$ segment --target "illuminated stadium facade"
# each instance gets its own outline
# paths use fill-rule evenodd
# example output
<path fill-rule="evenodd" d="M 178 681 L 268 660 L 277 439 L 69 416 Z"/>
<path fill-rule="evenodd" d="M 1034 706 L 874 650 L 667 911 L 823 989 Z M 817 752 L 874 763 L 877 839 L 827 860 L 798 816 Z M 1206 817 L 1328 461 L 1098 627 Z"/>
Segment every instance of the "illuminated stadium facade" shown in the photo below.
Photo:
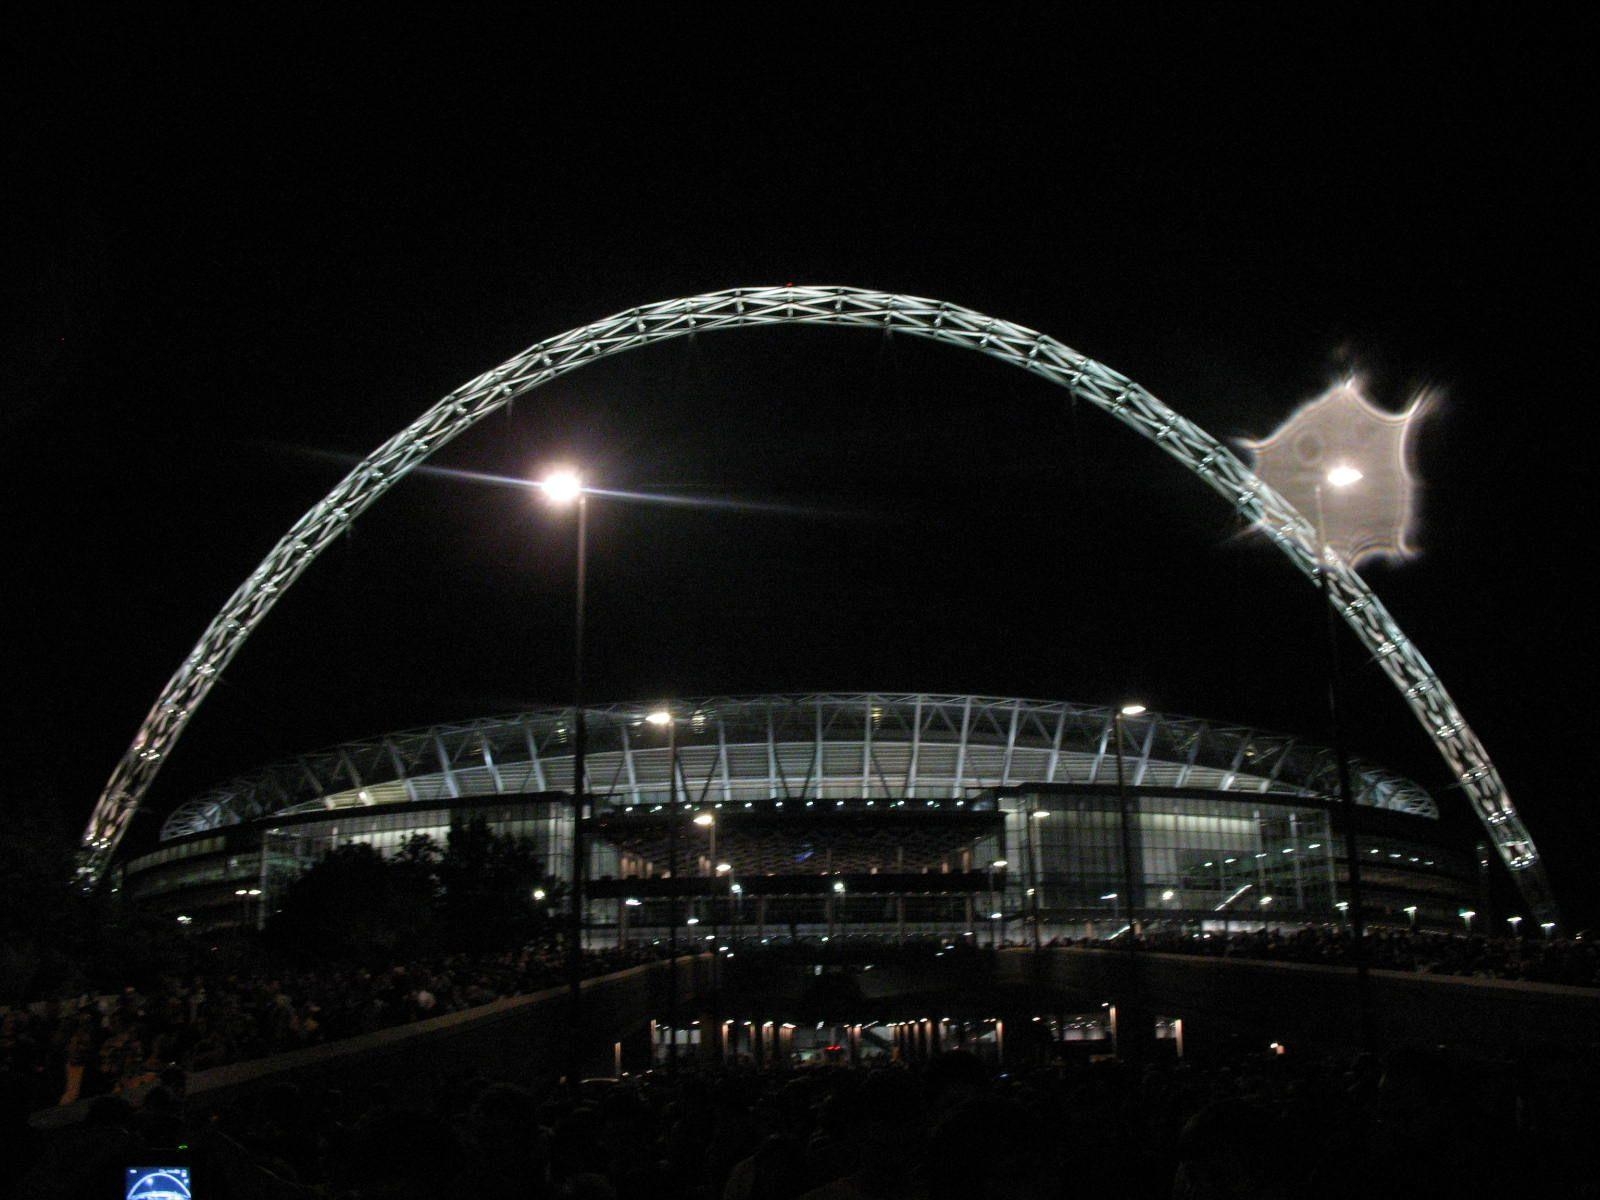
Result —
<path fill-rule="evenodd" d="M 1342 920 L 1346 884 L 1334 757 L 1329 750 L 1290 737 L 1212 721 L 1149 713 L 1117 719 L 1107 707 L 994 697 L 871 693 L 714 698 L 673 703 L 673 730 L 646 719 L 662 705 L 587 707 L 589 819 L 588 941 L 595 945 L 665 935 L 671 891 L 683 898 L 679 914 L 726 936 L 1006 936 L 1107 934 L 1126 924 L 1129 910 L 1122 844 L 1131 848 L 1133 911 L 1143 919 L 1213 929 Z M 364 841 L 389 854 L 417 833 L 443 841 L 453 825 L 481 817 L 497 830 L 531 839 L 559 879 L 571 869 L 572 709 L 557 708 L 409 731 L 313 753 L 257 772 L 182 804 L 164 823 L 161 848 L 125 863 L 117 874 L 126 897 L 199 926 L 262 922 L 286 882 L 336 846 Z M 1448 842 L 1433 798 L 1414 782 L 1360 761 L 1353 763 L 1367 919 L 1449 925 L 1479 897 L 1479 866 L 1470 846 Z M 1119 724 L 1128 816 L 1124 831 L 1115 744 Z M 676 821 L 677 872 L 668 848 Z"/>

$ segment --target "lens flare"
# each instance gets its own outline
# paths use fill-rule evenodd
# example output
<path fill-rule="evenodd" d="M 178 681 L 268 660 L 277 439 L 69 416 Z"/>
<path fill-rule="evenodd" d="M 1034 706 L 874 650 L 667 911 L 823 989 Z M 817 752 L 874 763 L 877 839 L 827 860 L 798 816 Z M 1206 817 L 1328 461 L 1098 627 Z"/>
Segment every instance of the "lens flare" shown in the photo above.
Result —
<path fill-rule="evenodd" d="M 1244 441 L 1242 447 L 1254 455 L 1254 471 L 1312 522 L 1321 522 L 1325 544 L 1354 566 L 1373 559 L 1405 560 L 1416 556 L 1415 525 L 1421 483 L 1412 466 L 1411 445 L 1414 432 L 1434 399 L 1429 393 L 1420 393 L 1399 413 L 1390 413 L 1371 402 L 1358 378 L 1344 380 L 1301 406 L 1273 433 L 1258 441 Z"/>

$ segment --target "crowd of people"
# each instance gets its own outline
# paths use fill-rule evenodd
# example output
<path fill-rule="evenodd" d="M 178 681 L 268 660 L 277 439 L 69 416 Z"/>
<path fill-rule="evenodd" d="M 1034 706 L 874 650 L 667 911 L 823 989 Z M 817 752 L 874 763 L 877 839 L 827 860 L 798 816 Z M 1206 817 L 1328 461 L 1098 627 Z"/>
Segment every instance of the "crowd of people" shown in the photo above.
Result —
<path fill-rule="evenodd" d="M 1369 967 L 1384 970 L 1600 987 L 1600 944 L 1590 938 L 1492 938 L 1397 928 L 1369 929 L 1363 941 Z M 1136 945 L 1152 951 L 1335 965 L 1352 965 L 1355 944 L 1347 930 L 1336 926 L 1310 925 L 1299 927 L 1271 927 L 1254 930 L 1199 934 L 1178 930 L 1149 929 L 1136 937 Z"/>
<path fill-rule="evenodd" d="M 679 1071 L 536 1090 L 466 1074 L 412 1081 L 404 1094 L 386 1085 L 312 1092 L 274 1083 L 217 1110 L 159 1084 L 136 1102 L 101 1096 L 81 1124 L 44 1136 L 25 1129 L 7 1108 L 0 1131 L 12 1170 L 0 1177 L 0 1191 L 37 1200 L 108 1196 L 123 1164 L 162 1162 L 186 1146 L 196 1195 L 212 1200 L 407 1200 L 456 1195 L 481 1200 L 644 1200 L 1139 1200 L 1364 1196 L 1595 1195 L 1591 1140 L 1597 1123 L 1595 1070 L 1580 1056 L 1511 1067 L 1410 1052 L 1387 1058 L 1230 1052 L 1204 1063 L 1166 1059 L 1138 1070 L 1120 1061 L 1055 1061 L 1004 1072 L 960 1049 L 917 1064 L 766 1070 L 684 1063 Z"/>
<path fill-rule="evenodd" d="M 30 1102 L 35 1109 L 106 1094 L 127 1094 L 149 1089 L 168 1068 L 196 1071 L 337 1040 L 561 985 L 567 964 L 557 948 L 528 946 L 518 951 L 486 956 L 453 955 L 434 960 L 397 962 L 384 968 L 255 969 L 162 979 L 146 992 L 130 986 L 118 995 L 69 999 L 8 1011 L 0 1019 L 0 1069 L 27 1081 Z M 1373 968 L 1600 987 L 1600 949 L 1591 939 L 1490 939 L 1382 928 L 1366 938 L 1368 961 Z M 1136 937 L 1140 948 L 1150 951 L 1335 965 L 1352 963 L 1352 943 L 1346 931 L 1325 925 L 1204 934 L 1151 928 Z M 648 944 L 585 953 L 585 974 L 603 974 L 662 956 L 663 946 Z M 1050 944 L 1105 946 L 1105 941 L 1056 942 Z M 958 940 L 953 947 L 979 954 L 980 948 Z"/>
<path fill-rule="evenodd" d="M 0 1018 L 0 1069 L 27 1081 L 30 1105 L 67 1104 L 96 1095 L 137 1093 L 153 1086 L 168 1068 L 194 1071 L 315 1045 L 558 986 L 566 979 L 566 962 L 558 950 L 530 946 L 514 952 L 483 956 L 454 955 L 433 960 L 397 962 L 384 968 L 346 967 L 270 970 L 263 967 L 228 973 L 162 978 L 146 992 L 130 985 L 117 995 L 79 997 L 11 1010 Z M 582 961 L 586 975 L 606 974 L 657 957 L 653 947 L 588 951 Z"/>

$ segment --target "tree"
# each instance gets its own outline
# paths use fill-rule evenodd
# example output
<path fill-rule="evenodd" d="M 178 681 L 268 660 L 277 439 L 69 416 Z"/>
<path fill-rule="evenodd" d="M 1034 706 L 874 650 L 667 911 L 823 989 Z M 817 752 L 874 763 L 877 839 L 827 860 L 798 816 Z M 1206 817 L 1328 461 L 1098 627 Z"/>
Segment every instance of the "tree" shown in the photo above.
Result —
<path fill-rule="evenodd" d="M 357 843 L 337 848 L 287 886 L 281 907 L 268 924 L 268 936 L 274 948 L 298 957 L 324 961 L 375 962 L 401 955 L 426 954 L 434 948 L 437 925 L 435 918 L 437 886 L 430 868 L 438 849 L 412 841 L 401 851 L 400 862 L 390 863 L 371 845 Z"/>
<path fill-rule="evenodd" d="M 28 790 L 8 805 L 5 834 L 0 837 L 0 1003 L 14 1003 L 62 986 L 76 985 L 82 976 L 82 964 L 94 939 L 96 916 L 108 905 L 104 896 L 88 897 L 72 883 L 74 833 L 46 789 Z"/>
<path fill-rule="evenodd" d="M 548 933 L 547 911 L 556 891 L 554 881 L 546 874 L 543 859 L 529 840 L 493 832 L 482 817 L 452 827 L 437 871 L 443 894 L 443 923 L 450 946 L 467 950 L 507 949 Z"/>

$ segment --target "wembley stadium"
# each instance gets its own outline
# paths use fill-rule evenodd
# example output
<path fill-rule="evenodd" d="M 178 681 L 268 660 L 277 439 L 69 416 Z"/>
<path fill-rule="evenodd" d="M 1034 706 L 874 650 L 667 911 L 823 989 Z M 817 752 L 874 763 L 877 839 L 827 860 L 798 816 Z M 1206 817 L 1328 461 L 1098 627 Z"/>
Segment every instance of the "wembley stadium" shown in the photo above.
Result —
<path fill-rule="evenodd" d="M 669 924 L 670 895 L 688 898 L 687 919 L 750 936 L 1017 936 L 1017 929 L 1039 929 L 1041 937 L 1106 935 L 1135 917 L 1213 930 L 1346 917 L 1343 828 L 1333 752 L 1297 738 L 1214 721 L 1064 702 L 976 696 L 869 693 L 721 698 L 587 707 L 587 941 L 594 946 L 659 935 Z M 418 833 L 443 841 L 453 824 L 481 818 L 497 831 L 531 840 L 555 877 L 571 877 L 573 709 L 566 707 L 419 729 L 333 747 L 261 769 L 182 803 L 164 822 L 159 849 L 121 864 L 113 884 L 124 897 L 202 928 L 264 921 L 283 885 L 335 847 L 361 841 L 389 854 Z M 1446 837 L 1434 798 L 1416 783 L 1368 762 L 1351 762 L 1367 920 L 1449 926 L 1480 894 L 1474 847 Z"/>

